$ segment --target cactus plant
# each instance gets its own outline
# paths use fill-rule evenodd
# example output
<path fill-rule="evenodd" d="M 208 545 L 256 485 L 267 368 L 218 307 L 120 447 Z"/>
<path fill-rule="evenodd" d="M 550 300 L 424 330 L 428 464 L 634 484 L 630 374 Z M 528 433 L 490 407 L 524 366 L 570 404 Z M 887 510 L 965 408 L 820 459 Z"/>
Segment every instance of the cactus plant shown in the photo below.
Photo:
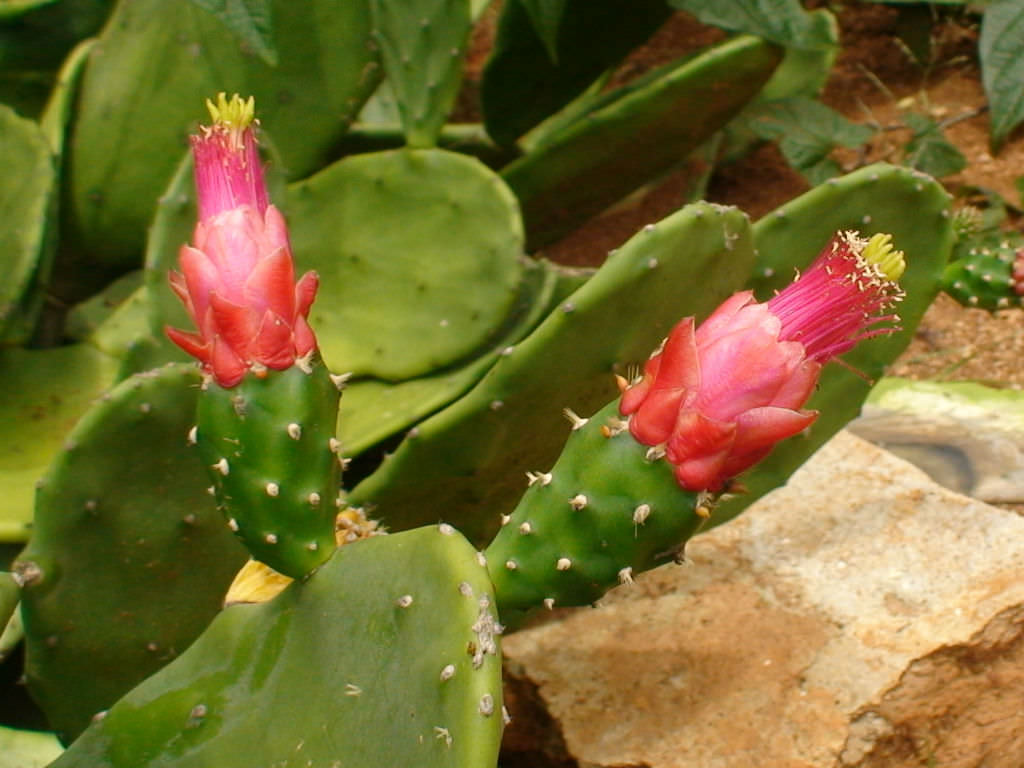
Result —
<path fill-rule="evenodd" d="M 82 44 L 68 60 L 39 131 L 60 210 L 25 212 L 23 232 L 43 234 L 32 277 L 18 289 L 17 334 L 53 349 L 0 349 L 0 370 L 19 394 L 5 402 L 0 486 L 9 492 L 0 533 L 18 541 L 28 536 L 31 483 L 50 462 L 35 498 L 31 540 L 13 567 L 25 631 L 28 685 L 55 730 L 71 745 L 55 765 L 228 765 L 255 760 L 346 765 L 494 766 L 502 727 L 499 633 L 536 607 L 588 603 L 609 587 L 677 556 L 693 533 L 719 523 L 780 481 L 853 413 L 869 387 L 838 365 L 817 369 L 837 353 L 870 378 L 896 355 L 935 292 L 951 244 L 946 195 L 928 178 L 880 165 L 824 185 L 755 224 L 738 209 L 698 202 L 645 227 L 594 271 L 552 266 L 536 248 L 674 167 L 753 99 L 815 88 L 832 51 L 788 51 L 752 36 L 735 38 L 607 92 L 605 71 L 667 14 L 659 1 L 636 6 L 615 44 L 584 52 L 573 41 L 613 4 L 561 3 L 507 2 L 497 51 L 484 76 L 487 126 L 443 126 L 459 87 L 470 20 L 481 4 L 455 0 L 270 3 L 277 67 L 232 33 L 246 26 L 205 1 L 179 7 L 138 0 L 119 3 L 98 42 Z M 882 230 L 907 254 L 903 331 L 847 349 L 872 331 L 832 314 L 825 341 L 809 333 L 783 285 L 839 230 L 865 233 L 839 241 L 862 253 Z M 387 142 L 383 151 L 358 152 L 340 138 L 384 72 L 398 109 L 359 131 Z M 743 329 L 742 355 L 715 360 L 696 322 L 745 287 L 707 322 L 738 332 L 721 315 L 761 318 Z M 251 101 L 223 98 L 183 158 L 183 141 L 199 111 L 200 89 L 255 92 L 261 104 L 260 155 Z M 738 413 L 723 412 L 754 366 L 777 392 Z M 550 98 L 516 106 L 501 77 L 527 81 L 551 74 Z M 228 584 L 248 556 L 247 575 L 263 604 L 221 606 Z M 75 302 L 102 287 L 90 302 L 35 314 L 46 293 Z M 513 55 L 513 28 L 528 29 L 533 59 Z M 452 136 L 475 141 L 481 161 L 456 152 Z M 111 287 L 113 275 L 138 266 L 145 250 L 145 272 Z M 57 270 L 48 272 L 46 238 L 58 246 Z M 341 451 L 355 458 L 341 490 Z M 816 64 L 807 80 L 794 67 L 801 58 Z M 818 10 L 813 23 L 823 30 L 833 18 Z M 642 363 L 663 336 L 666 347 Z"/>

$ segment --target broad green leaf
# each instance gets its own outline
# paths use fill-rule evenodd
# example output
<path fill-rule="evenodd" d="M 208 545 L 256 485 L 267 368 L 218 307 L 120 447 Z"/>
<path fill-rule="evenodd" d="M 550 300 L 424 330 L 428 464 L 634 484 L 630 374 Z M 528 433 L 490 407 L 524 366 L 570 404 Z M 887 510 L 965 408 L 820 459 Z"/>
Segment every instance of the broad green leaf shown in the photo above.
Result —
<path fill-rule="evenodd" d="M 251 48 L 263 61 L 272 66 L 277 66 L 278 54 L 273 42 L 272 16 L 269 0 L 192 0 L 195 4 L 216 16 L 239 40 L 242 44 Z"/>
<path fill-rule="evenodd" d="M 751 123 L 752 130 L 762 138 L 777 141 L 780 149 L 787 160 L 813 184 L 821 183 L 841 172 L 838 164 L 829 157 L 835 147 L 858 147 L 872 137 L 873 131 L 870 127 L 851 122 L 835 111 L 815 100 L 802 97 L 764 104 L 756 109 L 757 116 Z"/>
<path fill-rule="evenodd" d="M 558 36 L 560 25 L 568 0 L 522 0 L 522 4 L 529 15 L 537 34 L 544 44 L 553 63 L 558 64 Z"/>
<path fill-rule="evenodd" d="M 669 6 L 691 13 L 703 23 L 724 28 L 731 31 L 755 35 L 787 47 L 810 49 L 827 47 L 832 44 L 823 30 L 802 7 L 799 0 L 669 0 Z"/>
<path fill-rule="evenodd" d="M 982 79 L 989 103 L 991 118 L 991 142 L 994 150 L 998 151 L 1011 131 L 1024 120 L 1024 4 L 1018 0 L 1002 0 L 987 7 L 982 20 L 979 47 L 982 70 Z"/>
<path fill-rule="evenodd" d="M 591 86 L 602 74 L 622 60 L 632 49 L 646 40 L 671 14 L 663 0 L 634 0 L 628 4 L 618 0 L 565 0 L 558 26 L 555 53 L 551 53 L 550 40 L 538 34 L 535 20 L 523 0 L 507 0 L 502 8 L 494 47 L 483 72 L 480 95 L 481 105 L 488 134 L 499 144 L 509 146 L 532 128 L 561 109 Z M 549 1 L 545 5 L 549 34 L 553 22 L 550 18 L 557 4 Z"/>
<path fill-rule="evenodd" d="M 908 113 L 902 118 L 914 134 L 905 147 L 905 165 L 938 178 L 954 174 L 962 170 L 967 164 L 967 160 L 960 150 L 946 139 L 940 126 L 928 117 L 917 113 Z"/>

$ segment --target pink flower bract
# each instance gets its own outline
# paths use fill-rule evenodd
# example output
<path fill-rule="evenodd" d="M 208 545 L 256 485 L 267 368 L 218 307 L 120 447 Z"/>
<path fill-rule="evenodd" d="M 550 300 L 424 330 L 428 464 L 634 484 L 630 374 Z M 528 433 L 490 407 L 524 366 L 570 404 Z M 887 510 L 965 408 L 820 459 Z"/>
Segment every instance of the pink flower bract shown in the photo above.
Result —
<path fill-rule="evenodd" d="M 184 304 L 199 333 L 166 328 L 168 338 L 202 363 L 203 369 L 223 387 L 230 388 L 239 383 L 248 371 L 282 370 L 306 360 L 316 351 L 316 339 L 306 319 L 318 287 L 317 274 L 308 272 L 295 282 L 293 261 L 285 222 L 279 211 L 269 202 L 252 126 L 253 104 L 234 97 L 229 103 L 221 93 L 218 105 L 208 103 L 214 123 L 192 139 L 199 212 L 192 245 L 184 245 L 179 252 L 180 272 L 170 272 L 170 285 Z"/>
<path fill-rule="evenodd" d="M 767 456 L 778 441 L 801 432 L 815 420 L 817 413 L 801 409 L 815 388 L 823 363 L 847 351 L 864 338 L 893 331 L 893 326 L 876 326 L 898 318 L 884 311 L 902 296 L 896 280 L 903 271 L 902 254 L 892 250 L 887 235 L 862 241 L 855 233 L 844 233 L 833 239 L 810 268 L 774 298 L 758 304 L 749 290 L 728 298 L 698 329 L 690 316 L 675 326 L 660 349 L 646 363 L 641 380 L 625 385 L 619 411 L 629 418 L 630 433 L 642 444 L 662 447 L 680 485 L 689 490 L 720 491 L 729 480 Z"/>

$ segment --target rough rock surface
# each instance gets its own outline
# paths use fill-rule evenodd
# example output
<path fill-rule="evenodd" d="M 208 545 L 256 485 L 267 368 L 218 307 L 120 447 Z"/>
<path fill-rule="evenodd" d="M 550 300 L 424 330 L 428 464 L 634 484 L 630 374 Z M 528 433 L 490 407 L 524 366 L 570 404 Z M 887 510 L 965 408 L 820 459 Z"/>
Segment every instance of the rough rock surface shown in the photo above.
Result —
<path fill-rule="evenodd" d="M 610 594 L 598 608 L 580 610 L 506 638 L 513 722 L 508 733 L 509 764 L 515 763 L 517 699 L 532 686 L 562 733 L 544 738 L 583 766 L 732 768 L 867 767 L 1021 768 L 1024 757 L 1024 518 L 954 493 L 934 483 L 920 470 L 849 433 L 840 433 L 783 487 L 735 520 L 690 542 L 686 566 L 661 568 Z M 549 765 L 576 764 L 553 753 Z"/>

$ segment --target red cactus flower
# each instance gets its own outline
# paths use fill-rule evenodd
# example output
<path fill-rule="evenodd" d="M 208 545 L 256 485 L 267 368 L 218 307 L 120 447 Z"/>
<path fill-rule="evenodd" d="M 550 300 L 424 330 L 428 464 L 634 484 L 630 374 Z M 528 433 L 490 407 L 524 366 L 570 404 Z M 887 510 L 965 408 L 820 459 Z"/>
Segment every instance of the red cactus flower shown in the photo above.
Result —
<path fill-rule="evenodd" d="M 199 220 L 193 235 L 193 245 L 182 246 L 179 255 L 181 272 L 171 271 L 170 283 L 198 329 L 198 334 L 166 327 L 169 339 L 201 362 L 204 370 L 226 389 L 237 385 L 249 370 L 261 376 L 267 369 L 284 370 L 297 363 L 305 366 L 316 349 L 316 339 L 306 320 L 318 287 L 317 274 L 308 272 L 295 284 L 293 263 L 285 221 L 268 197 L 253 131 L 254 100 L 243 101 L 236 95 L 229 101 L 220 93 L 217 104 L 206 102 L 214 123 L 191 138 L 198 198 Z"/>
<path fill-rule="evenodd" d="M 720 491 L 730 479 L 764 458 L 778 441 L 798 433 L 813 423 L 817 413 L 801 409 L 815 388 L 822 365 L 866 338 L 897 330 L 888 323 L 899 319 L 885 311 L 903 296 L 896 281 L 904 270 L 903 254 L 892 249 L 889 235 L 878 235 L 866 241 L 850 231 L 836 236 L 807 271 L 766 303 L 756 303 L 750 290 L 730 297 L 696 330 L 693 317 L 684 318 L 645 365 L 642 379 L 631 383 L 621 379 L 620 413 L 629 417 L 629 431 L 639 442 L 659 448 L 674 467 L 677 480 L 686 490 Z"/>

